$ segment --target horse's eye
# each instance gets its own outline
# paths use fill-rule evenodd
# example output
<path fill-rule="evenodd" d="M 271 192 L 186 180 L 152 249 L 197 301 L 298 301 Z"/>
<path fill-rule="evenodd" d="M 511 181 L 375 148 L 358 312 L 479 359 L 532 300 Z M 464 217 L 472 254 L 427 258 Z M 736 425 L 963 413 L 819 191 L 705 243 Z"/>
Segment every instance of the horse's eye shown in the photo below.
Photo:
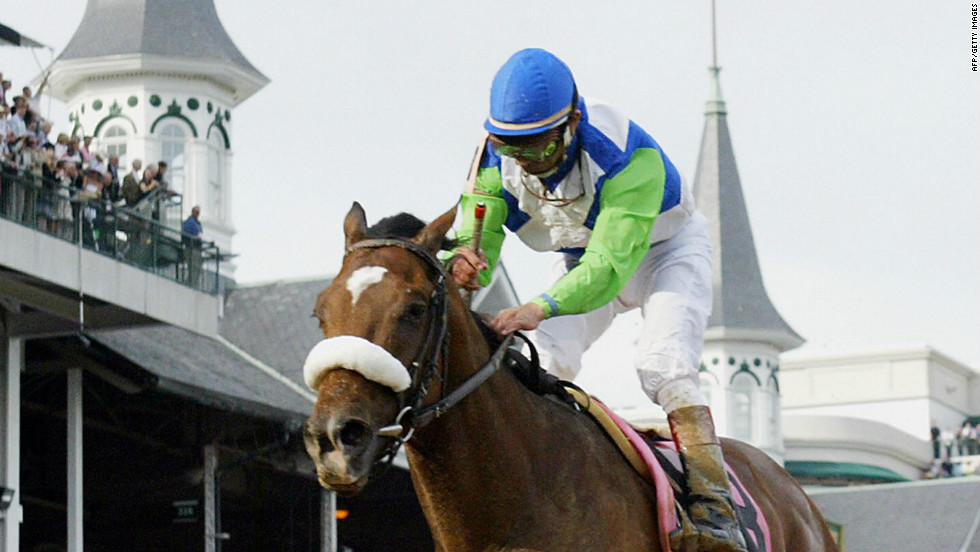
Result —
<path fill-rule="evenodd" d="M 426 305 L 422 303 L 411 303 L 405 310 L 402 317 L 405 321 L 414 322 L 420 320 L 425 313 L 426 309 Z"/>

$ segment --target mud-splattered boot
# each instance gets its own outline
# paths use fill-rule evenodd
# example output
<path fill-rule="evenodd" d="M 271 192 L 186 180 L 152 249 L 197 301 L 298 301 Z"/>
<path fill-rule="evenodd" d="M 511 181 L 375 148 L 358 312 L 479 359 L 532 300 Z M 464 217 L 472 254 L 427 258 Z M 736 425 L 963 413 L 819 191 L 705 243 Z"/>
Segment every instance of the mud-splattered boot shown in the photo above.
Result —
<path fill-rule="evenodd" d="M 684 524 L 670 535 L 670 546 L 677 552 L 746 552 L 747 548 L 735 512 L 728 479 L 724 466 L 722 450 L 715 432 L 710 410 L 705 406 L 690 406 L 677 409 L 668 414 L 668 421 L 685 470 L 688 490 L 687 511 L 691 524 Z"/>

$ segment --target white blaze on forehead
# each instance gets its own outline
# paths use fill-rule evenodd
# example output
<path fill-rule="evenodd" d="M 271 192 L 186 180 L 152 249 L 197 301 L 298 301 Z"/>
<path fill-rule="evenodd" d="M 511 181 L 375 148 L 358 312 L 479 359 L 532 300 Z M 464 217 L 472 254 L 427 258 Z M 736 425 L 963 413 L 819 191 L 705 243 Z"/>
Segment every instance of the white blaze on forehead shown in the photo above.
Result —
<path fill-rule="evenodd" d="M 367 379 L 389 387 L 396 392 L 404 391 L 411 385 L 411 378 L 405 366 L 386 350 L 378 345 L 359 337 L 345 335 L 325 339 L 313 347 L 308 356 L 304 366 L 304 380 L 311 389 L 316 390 L 324 375 L 330 370 L 340 368 L 358 372 Z"/>
<path fill-rule="evenodd" d="M 356 304 L 361 293 L 370 286 L 380 282 L 387 271 L 387 268 L 378 266 L 365 266 L 354 271 L 346 281 L 346 287 L 350 292 L 352 296 L 352 304 Z"/>

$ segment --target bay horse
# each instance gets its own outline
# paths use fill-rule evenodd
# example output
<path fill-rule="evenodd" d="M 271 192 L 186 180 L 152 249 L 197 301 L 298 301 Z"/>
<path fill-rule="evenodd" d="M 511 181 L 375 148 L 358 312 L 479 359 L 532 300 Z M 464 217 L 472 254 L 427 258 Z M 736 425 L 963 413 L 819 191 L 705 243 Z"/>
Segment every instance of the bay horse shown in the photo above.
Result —
<path fill-rule="evenodd" d="M 339 274 L 317 299 L 314 311 L 325 339 L 313 348 L 304 370 L 306 381 L 319 395 L 312 414 L 304 426 L 304 443 L 315 464 L 320 485 L 346 495 L 366 486 L 376 466 L 389 462 L 400 445 L 405 446 L 412 479 L 438 551 L 559 551 L 662 551 L 653 485 L 635 472 L 605 434 L 582 413 L 560 402 L 531 392 L 508 370 L 498 370 L 502 347 L 494 352 L 436 256 L 455 218 L 456 206 L 422 228 L 412 239 L 380 238 L 369 235 L 364 210 L 355 202 L 344 222 L 346 253 Z M 792 477 L 765 454 L 745 443 L 724 439 L 724 456 L 766 516 L 771 534 L 771 552 L 836 551 L 821 514 Z"/>

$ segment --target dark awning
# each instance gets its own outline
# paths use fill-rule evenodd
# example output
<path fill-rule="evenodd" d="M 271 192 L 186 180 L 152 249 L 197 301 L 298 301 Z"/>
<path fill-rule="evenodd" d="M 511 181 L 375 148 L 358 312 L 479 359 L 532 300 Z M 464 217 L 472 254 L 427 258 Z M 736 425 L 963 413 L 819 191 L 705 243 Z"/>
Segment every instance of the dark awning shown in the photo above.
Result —
<path fill-rule="evenodd" d="M 312 392 L 245 353 L 226 340 L 208 337 L 168 325 L 161 324 L 153 326 L 85 332 L 91 339 L 152 374 L 159 389 L 181 395 L 206 405 L 271 419 L 290 420 L 303 420 L 311 411 L 316 397 Z"/>

